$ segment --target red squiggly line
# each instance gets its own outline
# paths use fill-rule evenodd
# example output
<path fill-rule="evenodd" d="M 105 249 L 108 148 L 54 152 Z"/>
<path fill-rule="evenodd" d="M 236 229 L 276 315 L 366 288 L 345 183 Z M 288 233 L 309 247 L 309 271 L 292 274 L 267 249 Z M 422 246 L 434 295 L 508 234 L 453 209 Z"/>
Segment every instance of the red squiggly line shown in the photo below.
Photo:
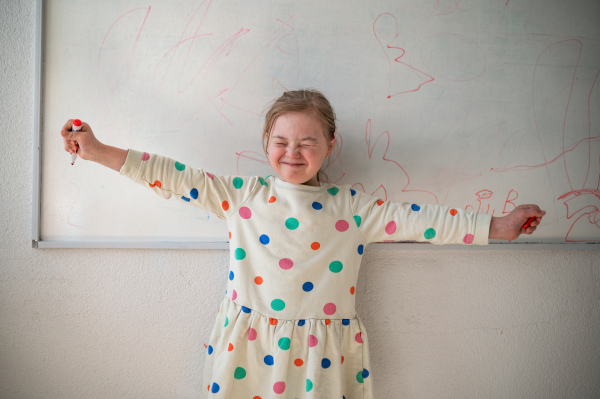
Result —
<path fill-rule="evenodd" d="M 389 68 L 388 93 L 388 98 L 401 94 L 418 91 L 424 84 L 434 81 L 435 79 L 429 75 L 424 72 L 417 69 L 412 66 L 399 60 L 405 55 L 405 51 L 403 48 L 397 47 L 391 45 L 395 40 L 398 36 L 398 24 L 397 20 L 395 16 L 389 13 L 381 13 L 376 19 L 373 24 L 373 32 L 377 40 L 380 44 L 386 56 L 388 62 Z M 386 49 L 394 49 L 401 50 L 402 54 L 394 59 L 394 61 L 403 65 L 404 65 L 420 74 L 427 76 L 429 79 L 420 84 L 416 89 L 399 92 L 394 94 L 390 94 L 391 87 L 392 73 L 392 65 L 387 53 Z M 383 15 L 389 15 L 394 19 L 395 23 L 395 35 L 390 42 L 385 45 L 382 43 L 377 34 L 375 27 L 378 21 Z"/>
<path fill-rule="evenodd" d="M 393 163 L 400 168 L 405 175 L 408 181 L 401 191 L 404 192 L 417 192 L 426 193 L 432 195 L 435 199 L 436 204 L 439 202 L 437 196 L 433 193 L 428 191 L 422 190 L 408 190 L 407 188 L 410 184 L 411 180 L 410 177 L 404 168 L 397 162 L 393 160 L 386 157 L 390 144 L 390 135 L 388 131 L 385 131 L 379 135 L 372 147 L 371 144 L 372 131 L 371 126 L 371 119 L 369 119 L 367 123 L 365 135 L 365 139 L 367 146 L 368 153 L 368 157 L 371 158 L 374 150 L 379 140 L 385 135 L 387 138 L 387 142 L 385 150 L 382 159 L 385 161 Z"/>
<path fill-rule="evenodd" d="M 119 17 L 110 27 L 103 39 L 100 49 L 98 57 L 97 66 L 99 66 L 101 56 L 104 44 L 108 36 L 113 28 L 119 21 L 128 14 L 135 11 L 142 10 L 147 10 L 146 15 L 139 30 L 130 54 L 130 59 L 140 37 L 141 32 L 143 28 L 151 10 L 151 6 L 146 7 L 138 8 L 128 11 Z"/>

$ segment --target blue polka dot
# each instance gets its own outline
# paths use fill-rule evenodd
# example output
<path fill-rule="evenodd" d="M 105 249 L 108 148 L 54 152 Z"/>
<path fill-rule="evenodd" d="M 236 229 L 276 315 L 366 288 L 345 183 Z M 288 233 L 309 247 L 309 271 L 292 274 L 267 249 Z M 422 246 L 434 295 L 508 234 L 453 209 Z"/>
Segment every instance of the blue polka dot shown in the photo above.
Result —
<path fill-rule="evenodd" d="M 331 366 L 331 362 L 328 358 L 324 358 L 321 363 L 322 367 L 326 369 L 330 367 Z"/>
<path fill-rule="evenodd" d="M 298 323 L 299 326 L 304 326 L 305 324 L 305 320 L 299 320 Z"/>
<path fill-rule="evenodd" d="M 353 189 L 349 190 L 351 191 L 351 196 L 354 196 L 356 193 L 357 192 Z"/>
<path fill-rule="evenodd" d="M 319 210 L 323 208 L 323 205 L 320 203 L 315 201 L 315 202 L 312 203 L 312 207 L 316 210 Z"/>
<path fill-rule="evenodd" d="M 360 246 L 359 244 L 357 251 L 358 249 L 358 254 L 361 255 L 363 255 L 364 250 L 364 246 L 361 244 Z"/>
<path fill-rule="evenodd" d="M 412 204 L 411 207 L 412 210 L 415 211 L 419 211 L 421 209 L 420 206 L 419 206 L 416 204 Z"/>
<path fill-rule="evenodd" d="M 230 271 L 229 276 L 229 280 L 233 280 L 234 278 L 234 272 L 232 271 Z"/>
<path fill-rule="evenodd" d="M 263 244 L 266 245 L 270 242 L 270 238 L 266 235 L 264 234 L 259 237 L 259 241 Z"/>
<path fill-rule="evenodd" d="M 244 306 L 242 306 L 242 311 L 245 313 L 250 313 L 251 311 L 251 309 Z"/>
<path fill-rule="evenodd" d="M 187 202 L 190 202 L 190 199 L 184 196 L 182 196 L 181 199 Z"/>
<path fill-rule="evenodd" d="M 346 326 L 350 324 L 350 320 L 348 319 L 343 319 L 342 322 L 342 324 Z"/>
<path fill-rule="evenodd" d="M 305 282 L 302 287 L 305 292 L 311 292 L 314 287 L 313 283 L 309 282 Z"/>
<path fill-rule="evenodd" d="M 197 199 L 199 194 L 197 189 L 195 188 L 193 188 L 190 192 L 190 194 L 191 198 L 196 199 Z"/>
<path fill-rule="evenodd" d="M 266 355 L 264 359 L 265 364 L 269 365 L 270 366 L 274 364 L 274 361 L 273 356 L 269 355 Z"/>
<path fill-rule="evenodd" d="M 367 378 L 369 375 L 369 371 L 367 369 L 363 369 L 363 374 L 362 372 L 363 378 Z"/>
<path fill-rule="evenodd" d="M 212 393 L 217 393 L 220 389 L 220 388 L 218 384 L 213 382 L 211 390 Z"/>
<path fill-rule="evenodd" d="M 213 352 L 213 348 L 210 344 L 208 347 L 208 353 L 210 356 Z"/>

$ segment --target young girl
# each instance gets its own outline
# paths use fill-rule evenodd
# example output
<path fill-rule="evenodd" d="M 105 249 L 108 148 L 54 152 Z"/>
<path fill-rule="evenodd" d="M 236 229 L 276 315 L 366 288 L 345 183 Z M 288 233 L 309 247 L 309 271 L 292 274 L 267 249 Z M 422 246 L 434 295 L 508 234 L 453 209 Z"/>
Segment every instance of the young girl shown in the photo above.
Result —
<path fill-rule="evenodd" d="M 105 146 L 96 139 L 89 125 L 84 123 L 80 132 L 71 132 L 72 119 L 66 123 L 61 131 L 67 151 L 111 168 L 167 198 L 172 196 L 213 212 L 228 221 L 231 261 L 226 292 L 210 337 L 206 358 L 204 382 L 207 396 L 218 398 L 343 398 L 347 399 L 372 398 L 372 380 L 366 331 L 355 310 L 355 289 L 362 256 L 368 243 L 383 241 L 427 241 L 434 243 L 486 244 L 489 238 L 514 240 L 521 234 L 532 234 L 545 212 L 534 205 L 521 205 L 508 215 L 500 218 L 440 206 L 382 201 L 350 187 L 323 183 L 319 175 L 322 164 L 335 148 L 335 113 L 326 98 L 312 89 L 285 93 L 275 101 L 267 114 L 262 137 L 266 155 L 278 178 L 218 176 L 157 155 Z M 536 218 L 526 230 L 521 227 L 530 217 Z"/>

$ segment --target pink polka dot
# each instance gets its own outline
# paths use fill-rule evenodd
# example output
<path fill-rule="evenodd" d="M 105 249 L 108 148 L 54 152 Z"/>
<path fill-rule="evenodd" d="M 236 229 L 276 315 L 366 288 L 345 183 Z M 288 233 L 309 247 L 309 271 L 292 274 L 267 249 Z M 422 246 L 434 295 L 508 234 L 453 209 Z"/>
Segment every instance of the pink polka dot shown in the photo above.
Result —
<path fill-rule="evenodd" d="M 148 153 L 144 152 L 142 156 L 142 161 L 146 161 L 149 160 L 150 156 Z"/>
<path fill-rule="evenodd" d="M 281 382 L 277 382 L 273 385 L 273 389 L 276 394 L 282 394 L 285 390 L 285 382 L 279 381 Z"/>
<path fill-rule="evenodd" d="M 284 258 L 279 261 L 279 265 L 282 269 L 287 270 L 291 269 L 293 266 L 293 261 L 290 259 L 288 258 Z"/>
<path fill-rule="evenodd" d="M 331 315 L 335 314 L 336 310 L 336 305 L 332 303 L 327 303 L 324 307 L 323 309 L 325 314 L 330 315 Z"/>
<path fill-rule="evenodd" d="M 466 234 L 463 240 L 464 243 L 467 244 L 472 244 L 474 239 L 474 235 L 470 234 Z"/>
<path fill-rule="evenodd" d="M 251 211 L 248 207 L 241 207 L 239 211 L 239 215 L 244 219 L 250 219 L 252 214 Z"/>
<path fill-rule="evenodd" d="M 362 344 L 363 342 L 361 334 L 361 332 L 360 332 L 356 334 L 355 337 L 356 342 Z"/>
<path fill-rule="evenodd" d="M 309 347 L 315 347 L 318 343 L 318 339 L 313 335 L 309 335 Z"/>
<path fill-rule="evenodd" d="M 255 329 L 251 328 L 250 327 L 248 335 L 248 339 L 251 341 L 254 341 L 257 337 L 257 331 Z"/>
<path fill-rule="evenodd" d="M 385 232 L 389 235 L 393 234 L 396 230 L 397 226 L 395 221 L 392 221 L 388 223 L 385 228 Z"/>
<path fill-rule="evenodd" d="M 345 220 L 338 220 L 335 225 L 336 230 L 340 231 L 338 232 L 343 232 L 349 229 L 349 223 Z"/>
<path fill-rule="evenodd" d="M 237 292 L 234 290 L 233 289 L 232 296 L 232 300 L 235 300 L 237 297 Z"/>
<path fill-rule="evenodd" d="M 206 177 L 208 177 L 213 180 L 214 180 L 214 176 L 211 174 L 207 172 L 204 173 L 208 176 Z"/>

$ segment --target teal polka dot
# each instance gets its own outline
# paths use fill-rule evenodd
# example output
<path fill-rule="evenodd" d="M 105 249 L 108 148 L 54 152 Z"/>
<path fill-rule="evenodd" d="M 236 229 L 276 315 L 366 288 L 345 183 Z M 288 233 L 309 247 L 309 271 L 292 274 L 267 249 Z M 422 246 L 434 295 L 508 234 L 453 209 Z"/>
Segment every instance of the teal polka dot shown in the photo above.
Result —
<path fill-rule="evenodd" d="M 306 392 L 308 392 L 312 390 L 313 386 L 312 380 L 308 379 L 306 381 Z"/>
<path fill-rule="evenodd" d="M 362 220 L 360 216 L 356 215 L 354 216 L 353 217 L 355 222 L 358 228 L 359 227 L 360 227 Z"/>
<path fill-rule="evenodd" d="M 362 384 L 363 382 L 363 371 L 359 371 L 356 376 L 357 381 Z"/>
<path fill-rule="evenodd" d="M 185 165 L 181 163 L 177 162 L 175 162 L 175 168 L 179 171 L 183 171 L 185 169 Z"/>
<path fill-rule="evenodd" d="M 240 248 L 237 248 L 234 253 L 235 259 L 238 260 L 242 260 L 246 257 L 246 253 L 244 249 Z"/>
<path fill-rule="evenodd" d="M 241 379 L 245 378 L 246 374 L 246 370 L 245 369 L 241 367 L 237 367 L 234 373 L 234 378 L 237 379 Z"/>
<path fill-rule="evenodd" d="M 339 261 L 333 261 L 329 266 L 330 271 L 334 273 L 339 273 L 343 268 L 343 264 Z"/>
<path fill-rule="evenodd" d="M 278 341 L 278 345 L 280 349 L 285 350 L 289 350 L 291 345 L 291 341 L 290 338 L 284 337 Z"/>
<path fill-rule="evenodd" d="M 239 177 L 235 177 L 232 182 L 233 185 L 236 189 L 240 189 L 243 185 L 243 179 Z"/>
<path fill-rule="evenodd" d="M 434 238 L 436 235 L 436 231 L 432 228 L 430 228 L 426 230 L 424 234 L 425 239 L 429 240 Z"/>
<path fill-rule="evenodd" d="M 272 301 L 271 304 L 272 309 L 276 311 L 280 311 L 284 309 L 285 307 L 285 303 L 283 300 L 279 299 L 276 299 Z"/>
<path fill-rule="evenodd" d="M 229 321 L 228 317 L 226 317 L 226 321 L 225 322 L 224 327 L 227 327 L 229 323 Z"/>
<path fill-rule="evenodd" d="M 327 192 L 333 196 L 337 195 L 339 191 L 339 188 L 337 187 L 332 187 L 328 189 L 327 188 Z"/>
<path fill-rule="evenodd" d="M 288 229 L 293 230 L 294 230 L 299 227 L 299 222 L 297 219 L 293 218 L 288 218 L 285 223 L 285 225 Z"/>
<path fill-rule="evenodd" d="M 266 183 L 266 181 L 261 177 L 259 177 L 259 181 L 261 185 L 268 187 L 268 183 Z"/>

